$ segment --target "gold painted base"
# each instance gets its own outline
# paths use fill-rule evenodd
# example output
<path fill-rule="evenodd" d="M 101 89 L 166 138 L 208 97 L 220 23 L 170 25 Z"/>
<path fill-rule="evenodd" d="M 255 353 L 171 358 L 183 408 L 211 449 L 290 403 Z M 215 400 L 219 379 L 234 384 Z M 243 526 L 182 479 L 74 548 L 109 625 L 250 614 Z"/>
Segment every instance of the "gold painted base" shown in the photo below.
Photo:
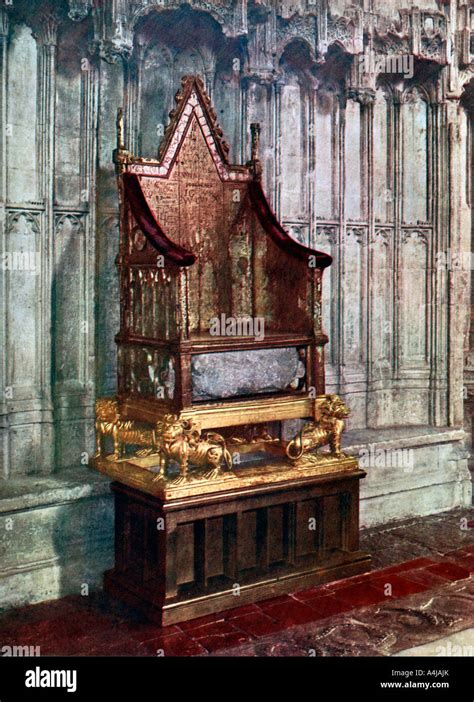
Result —
<path fill-rule="evenodd" d="M 347 455 L 336 457 L 329 455 L 314 454 L 306 456 L 293 464 L 282 458 L 270 458 L 254 464 L 221 471 L 212 475 L 207 473 L 204 480 L 202 470 L 191 468 L 187 477 L 183 478 L 178 473 L 164 477 L 159 472 L 160 468 L 158 456 L 152 455 L 140 458 L 135 457 L 119 461 L 108 460 L 108 457 L 94 459 L 92 465 L 95 470 L 118 482 L 164 500 L 176 499 L 187 497 L 267 486 L 272 487 L 278 485 L 287 487 L 294 481 L 309 480 L 327 475 L 332 479 L 339 473 L 345 475 L 359 472 L 357 459 Z"/>
<path fill-rule="evenodd" d="M 232 476 L 223 476 L 223 469 L 231 472 L 235 461 L 231 453 L 232 449 L 240 455 L 263 450 L 268 454 L 280 456 L 287 459 L 297 467 L 332 465 L 334 460 L 344 458 L 341 452 L 341 437 L 349 411 L 344 402 L 336 395 L 323 395 L 315 399 L 316 416 L 314 421 L 306 422 L 289 443 L 270 434 L 260 416 L 257 425 L 244 424 L 241 430 L 227 421 L 217 427 L 230 428 L 231 436 L 227 438 L 214 430 L 203 433 L 203 408 L 195 409 L 196 415 L 187 415 L 183 410 L 179 415 L 167 413 L 157 415 L 153 424 L 143 423 L 143 417 L 128 417 L 127 406 L 119 398 L 102 398 L 96 402 L 96 457 L 98 462 L 104 457 L 115 462 L 131 462 L 126 458 L 127 450 L 134 446 L 134 458 L 140 459 L 146 456 L 156 456 L 159 466 L 151 465 L 158 477 L 166 475 L 174 485 L 192 482 L 199 477 L 197 471 L 192 477 L 188 469 L 190 465 L 200 466 L 200 480 L 228 479 Z M 113 455 L 105 456 L 103 448 L 103 439 L 108 436 L 113 442 Z M 171 462 L 180 464 L 180 476 L 170 476 L 168 469 Z M 283 418 L 274 413 L 273 421 Z M 212 405 L 212 412 L 220 408 Z M 259 408 L 257 402 L 252 411 Z M 323 450 L 329 447 L 329 453 Z M 286 418 L 293 416 L 287 413 Z"/>

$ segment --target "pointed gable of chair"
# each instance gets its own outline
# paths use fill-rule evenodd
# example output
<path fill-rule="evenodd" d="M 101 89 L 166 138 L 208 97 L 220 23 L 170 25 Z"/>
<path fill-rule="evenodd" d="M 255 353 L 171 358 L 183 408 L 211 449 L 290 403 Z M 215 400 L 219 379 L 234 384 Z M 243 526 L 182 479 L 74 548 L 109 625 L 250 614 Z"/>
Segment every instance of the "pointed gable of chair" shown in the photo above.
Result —
<path fill-rule="evenodd" d="M 181 82 L 181 88 L 175 96 L 176 106 L 170 114 L 170 121 L 159 149 L 160 175 L 167 175 L 170 171 L 187 138 L 191 138 L 193 130 L 199 130 L 208 149 L 217 171 L 222 180 L 229 179 L 228 163 L 229 146 L 223 137 L 223 133 L 218 124 L 216 114 L 204 86 L 203 80 L 198 76 L 184 76 Z"/>

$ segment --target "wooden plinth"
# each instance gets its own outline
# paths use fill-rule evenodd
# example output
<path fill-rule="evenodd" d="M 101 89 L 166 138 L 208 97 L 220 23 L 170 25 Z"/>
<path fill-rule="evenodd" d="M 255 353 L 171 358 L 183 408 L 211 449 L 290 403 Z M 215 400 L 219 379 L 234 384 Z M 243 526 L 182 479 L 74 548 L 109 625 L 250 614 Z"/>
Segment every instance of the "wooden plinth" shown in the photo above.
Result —
<path fill-rule="evenodd" d="M 339 472 L 307 476 L 303 470 L 299 478 L 241 488 L 229 487 L 228 491 L 167 499 L 149 494 L 118 482 L 112 484 L 115 500 L 115 567 L 104 575 L 105 588 L 112 595 L 131 605 L 163 626 L 284 594 L 325 582 L 354 575 L 370 569 L 370 556 L 359 551 L 359 481 L 365 474 L 353 459 L 352 466 Z"/>

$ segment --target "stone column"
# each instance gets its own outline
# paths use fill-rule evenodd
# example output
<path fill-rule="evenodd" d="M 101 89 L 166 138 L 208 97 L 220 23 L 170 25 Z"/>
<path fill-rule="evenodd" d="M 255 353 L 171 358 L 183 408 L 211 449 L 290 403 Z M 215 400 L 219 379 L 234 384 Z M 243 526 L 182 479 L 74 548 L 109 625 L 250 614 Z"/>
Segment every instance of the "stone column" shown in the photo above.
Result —
<path fill-rule="evenodd" d="M 445 105 L 436 100 L 431 106 L 431 146 L 433 153 L 432 163 L 433 173 L 432 183 L 433 191 L 433 210 L 432 214 L 433 230 L 433 244 L 431 248 L 432 286 L 432 302 L 430 319 L 431 329 L 431 345 L 430 420 L 436 426 L 446 426 L 448 422 L 448 408 L 447 403 L 449 383 L 447 358 L 448 352 L 448 329 L 449 307 L 446 295 L 447 273 L 439 263 L 439 253 L 449 251 L 449 173 L 448 162 L 449 154 L 445 137 L 447 130 Z M 436 197 L 436 193 L 441 193 L 443 197 Z"/>
<path fill-rule="evenodd" d="M 393 96 L 393 134 L 394 142 L 393 165 L 394 235 L 393 272 L 394 290 L 399 290 L 401 286 L 400 263 L 401 256 L 400 247 L 401 237 L 403 178 L 402 171 L 403 145 L 402 125 L 401 120 L 401 106 L 402 98 L 400 90 L 395 90 Z M 400 347 L 401 339 L 399 319 L 400 315 L 398 294 L 396 294 L 393 309 L 392 332 L 392 378 L 398 380 L 400 364 Z"/>
<path fill-rule="evenodd" d="M 0 123 L 2 127 L 0 133 L 0 234 L 1 242 L 0 254 L 6 251 L 6 164 L 7 115 L 6 94 L 7 68 L 7 47 L 9 27 L 9 18 L 5 8 L 0 8 Z M 7 408 L 9 391 L 7 387 L 6 364 L 6 354 L 2 352 L 0 366 L 0 478 L 7 477 L 9 470 L 8 433 Z M 6 276 L 2 273 L 1 278 L 1 292 L 0 297 L 1 301 L 0 320 L 0 344 L 4 350 L 6 346 Z"/>
<path fill-rule="evenodd" d="M 51 372 L 52 361 L 51 324 L 53 261 L 54 213 L 53 209 L 54 189 L 55 120 L 56 98 L 56 58 L 58 18 L 54 13 L 47 11 L 33 18 L 33 34 L 38 44 L 38 122 L 37 126 L 38 172 L 38 194 L 44 205 L 40 242 L 41 298 L 36 311 L 37 317 L 40 321 L 39 355 L 42 416 L 41 438 L 42 460 L 41 472 L 48 473 L 54 471 L 55 457 L 53 430 Z"/>
<path fill-rule="evenodd" d="M 250 123 L 258 121 L 261 125 L 261 149 L 260 154 L 263 170 L 263 184 L 275 212 L 279 215 L 278 171 L 280 127 L 279 88 L 275 82 L 277 75 L 275 70 L 276 32 L 276 24 L 275 7 L 269 2 L 260 3 L 255 20 L 248 35 L 248 46 L 247 63 L 242 81 L 242 142 L 241 162 L 245 162 L 249 158 L 250 146 Z M 267 156 L 271 153 L 274 159 L 274 173 L 269 172 Z"/>
<path fill-rule="evenodd" d="M 119 245 L 119 224 L 118 195 L 112 153 L 116 145 L 116 122 L 117 108 L 124 106 L 124 60 L 130 55 L 125 45 L 121 57 L 115 52 L 104 52 L 102 46 L 100 54 L 103 60 L 99 61 L 99 107 L 98 114 L 99 126 L 97 186 L 96 193 L 96 264 L 97 268 L 96 293 L 95 347 L 96 351 L 96 390 L 99 397 L 116 394 L 116 348 L 114 337 L 120 327 L 119 314 L 119 292 L 118 277 L 115 261 Z"/>
<path fill-rule="evenodd" d="M 124 62 L 125 78 L 125 113 L 126 139 L 127 137 L 126 148 L 133 154 L 138 155 L 138 140 L 140 132 L 140 111 L 143 81 L 143 64 L 146 46 L 142 43 L 138 43 L 134 52 L 129 61 Z"/>
<path fill-rule="evenodd" d="M 448 267 L 448 290 L 446 303 L 448 308 L 448 335 L 452 342 L 449 346 L 448 367 L 449 389 L 449 424 L 455 426 L 463 426 L 463 399 L 462 395 L 464 355 L 463 350 L 463 340 L 469 323 L 470 283 L 470 271 L 463 265 Z M 448 137 L 449 211 L 448 223 L 450 236 L 449 241 L 449 249 L 452 260 L 462 261 L 466 259 L 466 255 L 471 249 L 471 215 L 469 209 L 464 205 L 465 199 L 461 189 L 464 181 L 459 171 L 461 164 L 465 163 L 462 151 L 464 147 L 460 126 L 460 101 L 454 97 L 447 101 L 446 125 Z"/>
<path fill-rule="evenodd" d="M 263 168 L 263 179 L 264 187 L 274 209 L 278 215 L 278 174 L 279 142 L 279 92 L 274 81 L 274 76 L 266 71 L 257 71 L 244 78 L 242 82 L 242 150 L 241 162 L 246 162 L 250 154 L 250 123 L 255 122 L 261 123 L 261 160 Z M 269 172 L 267 156 L 269 149 L 273 150 L 275 154 L 274 159 L 275 167 L 273 172 Z"/>
<path fill-rule="evenodd" d="M 273 141 L 275 148 L 274 185 L 273 204 L 273 208 L 278 218 L 281 219 L 281 98 L 282 86 L 277 80 L 273 86 L 273 103 L 274 107 L 273 112 L 274 116 L 273 137 Z"/>
<path fill-rule="evenodd" d="M 318 248 L 315 245 L 317 228 L 316 221 L 315 198 L 315 179 L 317 178 L 316 167 L 316 89 L 317 85 L 313 85 L 309 91 L 308 106 L 308 171 L 307 175 L 308 179 L 308 207 L 309 229 L 309 245 L 314 248 Z"/>
<path fill-rule="evenodd" d="M 369 188 L 370 176 L 369 164 L 372 152 L 370 140 L 375 90 L 362 86 L 353 86 L 347 89 L 347 100 L 358 104 L 359 145 L 360 172 L 358 176 L 360 182 L 358 219 L 350 221 L 350 199 L 348 191 L 350 182 L 344 173 L 343 223 L 340 241 L 341 250 L 340 263 L 341 297 L 341 316 L 340 339 L 343 392 L 351 393 L 351 406 L 353 413 L 353 426 L 365 427 L 367 423 L 367 384 L 369 336 L 368 245 L 371 232 L 370 228 L 372 205 Z M 353 110 L 345 109 L 344 114 L 344 140 L 353 135 L 347 118 L 355 118 Z M 342 171 L 346 170 L 351 154 L 346 143 L 342 152 Z"/>
<path fill-rule="evenodd" d="M 54 255 L 55 277 L 52 331 L 53 335 L 54 383 L 53 391 L 56 447 L 56 469 L 73 465 L 85 465 L 92 454 L 94 445 L 95 391 L 95 261 L 96 211 L 95 192 L 97 154 L 96 134 L 97 130 L 98 80 L 96 62 L 85 52 L 75 70 L 80 74 L 80 94 L 68 108 L 80 113 L 80 141 L 77 168 L 80 189 L 75 200 L 55 202 L 54 223 Z M 73 346 L 69 356 L 69 345 Z"/>
<path fill-rule="evenodd" d="M 363 218 L 367 220 L 366 241 L 361 243 L 366 249 L 366 270 L 364 275 L 366 282 L 366 303 L 361 314 L 366 315 L 366 323 L 364 327 L 366 331 L 365 339 L 360 340 L 366 347 L 366 367 L 365 424 L 367 424 L 369 416 L 370 395 L 374 378 L 371 315 L 372 309 L 370 304 L 373 296 L 372 287 L 372 279 L 374 264 L 372 243 L 375 237 L 375 225 L 373 197 L 374 193 L 373 182 L 373 133 L 375 90 L 368 87 L 351 87 L 348 92 L 348 97 L 358 102 L 361 107 L 360 120 L 362 143 L 362 150 L 361 157 L 363 165 L 361 179 L 362 210 Z"/>

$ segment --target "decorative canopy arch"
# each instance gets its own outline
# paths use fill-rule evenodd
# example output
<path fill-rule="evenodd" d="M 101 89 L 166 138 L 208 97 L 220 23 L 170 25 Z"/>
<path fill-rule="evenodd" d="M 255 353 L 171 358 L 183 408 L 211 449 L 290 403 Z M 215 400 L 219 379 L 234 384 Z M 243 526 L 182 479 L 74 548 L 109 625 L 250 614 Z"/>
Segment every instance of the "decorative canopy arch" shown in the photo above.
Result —
<path fill-rule="evenodd" d="M 132 13 L 131 20 L 131 25 L 134 31 L 139 26 L 141 22 L 149 16 L 162 14 L 184 9 L 190 11 L 201 13 L 210 17 L 216 24 L 220 26 L 224 35 L 228 35 L 232 34 L 231 27 L 234 12 L 231 1 L 227 6 L 223 3 L 221 7 L 214 3 L 197 0 L 192 1 L 180 0 L 168 0 L 166 6 L 161 2 L 155 2 L 139 7 Z"/>

